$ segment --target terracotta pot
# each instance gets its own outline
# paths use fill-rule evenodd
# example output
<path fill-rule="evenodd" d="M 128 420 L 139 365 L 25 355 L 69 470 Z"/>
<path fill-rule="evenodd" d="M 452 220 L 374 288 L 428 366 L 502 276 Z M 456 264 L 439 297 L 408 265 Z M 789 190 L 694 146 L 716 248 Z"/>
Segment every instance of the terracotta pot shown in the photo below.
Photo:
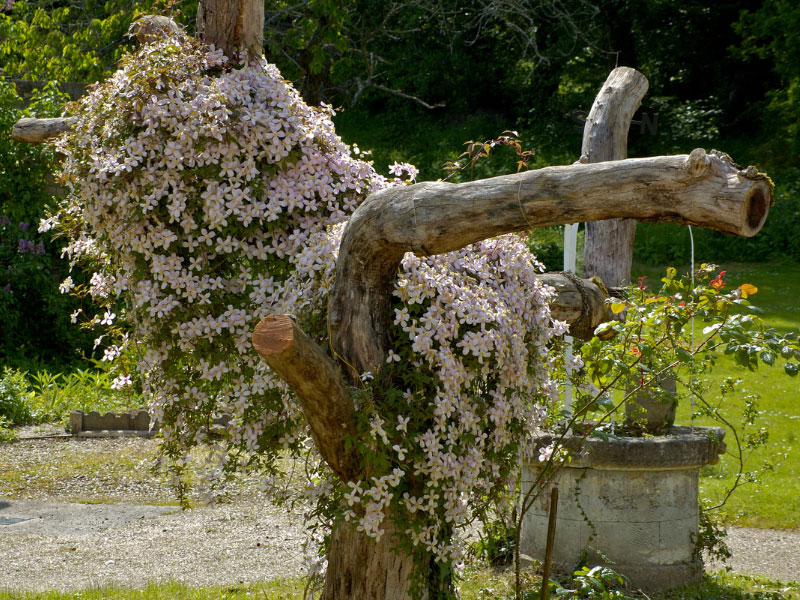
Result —
<path fill-rule="evenodd" d="M 626 426 L 652 433 L 663 432 L 674 424 L 677 405 L 677 390 L 676 379 L 672 374 L 660 376 L 657 381 L 642 389 L 628 399 L 625 408 Z M 632 385 L 629 389 L 634 389 Z"/>

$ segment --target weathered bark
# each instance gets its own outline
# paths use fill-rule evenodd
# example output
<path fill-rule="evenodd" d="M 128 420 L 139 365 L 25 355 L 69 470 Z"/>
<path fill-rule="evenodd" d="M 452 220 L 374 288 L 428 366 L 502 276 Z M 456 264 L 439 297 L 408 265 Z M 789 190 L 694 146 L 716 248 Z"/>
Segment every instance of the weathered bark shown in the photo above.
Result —
<path fill-rule="evenodd" d="M 56 118 L 22 118 L 13 125 L 11 135 L 12 140 L 19 142 L 38 144 L 57 136 L 66 131 L 70 130 L 76 119 L 75 117 L 60 117 Z"/>
<path fill-rule="evenodd" d="M 583 159 L 590 163 L 620 160 L 627 158 L 627 139 L 631 120 L 648 88 L 647 78 L 636 70 L 626 67 L 620 67 L 612 71 L 595 100 L 586 122 L 581 154 Z M 584 277 L 598 276 L 608 286 L 625 286 L 629 284 L 635 234 L 636 221 L 631 219 L 613 219 L 586 223 L 584 246 Z"/>
<path fill-rule="evenodd" d="M 345 481 L 357 479 L 360 474 L 361 462 L 353 446 L 347 447 L 346 439 L 355 440 L 356 433 L 354 406 L 338 366 L 318 345 L 301 330 L 291 317 L 283 314 L 265 317 L 256 327 L 252 336 L 253 346 L 270 368 L 286 382 L 295 393 L 311 430 L 312 436 L 321 455 L 335 472 Z"/>
<path fill-rule="evenodd" d="M 591 339 L 597 326 L 608 320 L 609 310 L 607 306 L 608 291 L 595 280 L 577 278 L 572 273 L 545 273 L 539 277 L 545 283 L 551 286 L 556 290 L 557 294 L 550 304 L 551 314 L 553 319 L 567 322 L 570 326 L 569 334 L 573 337 L 585 340 Z"/>
<path fill-rule="evenodd" d="M 349 523 L 343 523 L 333 532 L 328 557 L 328 566 L 321 600 L 337 600 L 341 599 L 362 600 L 408 600 L 411 596 L 409 590 L 410 579 L 414 568 L 412 556 L 395 549 L 394 528 L 388 518 L 383 523 L 384 533 L 381 539 L 377 542 L 352 528 Z"/>
<path fill-rule="evenodd" d="M 423 255 L 447 252 L 493 236 L 537 227 L 618 217 L 692 224 L 745 236 L 752 236 L 763 226 L 773 194 L 769 180 L 753 168 L 742 170 L 724 154 L 697 149 L 692 154 L 554 167 L 461 184 L 437 182 L 390 188 L 373 194 L 355 211 L 344 232 L 330 304 L 330 318 L 333 348 L 360 373 L 377 369 L 385 360 L 391 291 L 401 257 L 407 250 Z"/>
<path fill-rule="evenodd" d="M 264 6 L 263 0 L 201 0 L 198 7 L 196 26 L 198 37 L 206 43 L 222 50 L 228 58 L 237 58 L 242 52 L 254 56 L 260 56 L 262 52 L 263 40 Z"/>

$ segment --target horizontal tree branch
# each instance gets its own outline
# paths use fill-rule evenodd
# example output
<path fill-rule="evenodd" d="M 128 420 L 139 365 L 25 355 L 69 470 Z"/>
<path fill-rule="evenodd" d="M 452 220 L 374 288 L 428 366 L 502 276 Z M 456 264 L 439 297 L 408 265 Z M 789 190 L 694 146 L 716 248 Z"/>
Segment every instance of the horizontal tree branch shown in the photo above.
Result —
<path fill-rule="evenodd" d="M 312 436 L 322 457 L 337 474 L 345 481 L 357 479 L 360 472 L 360 460 L 357 452 L 353 446 L 347 447 L 345 439 L 355 440 L 356 433 L 354 405 L 337 364 L 287 315 L 272 315 L 263 319 L 255 328 L 252 340 L 255 349 L 270 368 L 288 384 L 295 393 L 311 430 Z"/>
<path fill-rule="evenodd" d="M 334 349 L 360 373 L 377 369 L 384 361 L 393 284 L 403 253 L 410 251 L 424 256 L 451 251 L 493 236 L 545 226 L 622 217 L 694 225 L 752 237 L 762 227 L 772 200 L 772 186 L 767 177 L 750 167 L 744 171 L 722 153 L 697 149 L 689 155 L 667 156 L 548 168 L 462 184 L 435 182 L 389 188 L 371 195 L 355 212 L 346 227 L 340 249 L 329 314 Z"/>

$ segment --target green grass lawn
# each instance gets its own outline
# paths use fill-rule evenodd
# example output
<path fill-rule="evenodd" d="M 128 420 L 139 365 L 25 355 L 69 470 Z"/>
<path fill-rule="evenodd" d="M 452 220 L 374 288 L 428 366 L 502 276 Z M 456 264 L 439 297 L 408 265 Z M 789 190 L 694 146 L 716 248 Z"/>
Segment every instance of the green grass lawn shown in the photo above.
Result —
<path fill-rule="evenodd" d="M 725 357 L 707 377 L 713 391 L 728 376 L 742 377 L 741 394 L 756 393 L 760 395 L 758 427 L 764 427 L 769 436 L 766 445 L 753 452 L 746 465 L 746 470 L 760 473 L 753 482 L 747 483 L 737 490 L 722 509 L 727 522 L 743 526 L 793 528 L 800 527 L 800 431 L 800 378 L 786 376 L 781 368 L 761 365 L 757 372 L 748 372 Z M 729 290 L 745 282 L 758 286 L 758 293 L 750 300 L 764 311 L 764 317 L 770 325 L 785 332 L 800 329 L 800 265 L 789 261 L 767 264 L 724 264 L 719 267 L 726 272 L 725 280 Z M 704 468 L 701 473 L 701 496 L 715 501 L 720 498 L 732 483 L 737 472 L 736 462 L 731 455 L 725 455 L 719 464 Z M 663 273 L 662 269 L 638 266 L 635 275 L 647 275 L 654 288 Z M 690 404 L 683 400 L 679 407 L 677 423 L 686 424 L 692 421 Z M 741 415 L 742 401 L 729 402 L 726 412 L 735 420 Z M 695 424 L 711 424 L 706 421 L 696 419 Z M 733 445 L 728 433 L 729 453 Z"/>
<path fill-rule="evenodd" d="M 251 600 L 302 600 L 306 580 L 299 578 L 252 585 L 204 588 L 192 588 L 176 583 L 152 584 L 142 589 L 100 588 L 69 592 L 16 593 L 0 591 L 0 600 Z M 721 572 L 705 576 L 701 584 L 673 591 L 663 595 L 653 594 L 646 596 L 633 594 L 632 597 L 653 600 L 795 600 L 800 598 L 800 589 L 797 585 L 771 581 L 765 578 L 736 575 Z M 460 586 L 461 600 L 509 600 L 513 598 L 513 571 L 482 568 L 468 568 Z M 524 573 L 522 586 L 526 600 L 539 597 L 539 588 L 541 577 L 531 573 Z"/>

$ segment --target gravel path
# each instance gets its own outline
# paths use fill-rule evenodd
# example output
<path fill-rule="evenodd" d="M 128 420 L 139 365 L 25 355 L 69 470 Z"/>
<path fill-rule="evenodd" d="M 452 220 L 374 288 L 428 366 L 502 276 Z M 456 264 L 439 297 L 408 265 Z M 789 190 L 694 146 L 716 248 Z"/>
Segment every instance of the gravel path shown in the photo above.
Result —
<path fill-rule="evenodd" d="M 733 556 L 726 563 L 735 573 L 764 576 L 776 581 L 800 583 L 800 530 L 785 530 L 742 528 L 729 528 L 727 542 Z M 722 568 L 723 565 L 710 565 L 714 568 Z"/>
<path fill-rule="evenodd" d="M 302 574 L 303 569 L 302 544 L 305 538 L 299 519 L 269 505 L 235 504 L 200 507 L 185 512 L 175 508 L 116 505 L 127 517 L 140 512 L 138 518 L 103 517 L 83 505 L 46 503 L 35 501 L 16 503 L 12 501 L 9 508 L 0 509 L 0 516 L 12 512 L 33 519 L 0 527 L 0 589 L 35 591 L 53 590 L 66 591 L 106 585 L 143 587 L 150 582 L 178 581 L 193 586 L 231 585 L 269 580 Z M 40 512 L 58 508 L 67 523 L 45 523 L 35 515 Z"/>
<path fill-rule="evenodd" d="M 195 586 L 240 584 L 298 575 L 303 572 L 302 544 L 305 539 L 301 516 L 271 505 L 252 482 L 238 482 L 228 502 L 185 511 L 164 504 L 172 500 L 168 487 L 152 475 L 147 468 L 154 455 L 156 441 L 139 439 L 68 439 L 25 440 L 0 448 L 0 590 L 73 590 L 102 585 L 141 587 L 152 581 L 178 581 Z M 732 528 L 728 539 L 734 557 L 728 562 L 734 572 L 761 575 L 785 582 L 800 580 L 800 531 L 787 531 Z"/>

